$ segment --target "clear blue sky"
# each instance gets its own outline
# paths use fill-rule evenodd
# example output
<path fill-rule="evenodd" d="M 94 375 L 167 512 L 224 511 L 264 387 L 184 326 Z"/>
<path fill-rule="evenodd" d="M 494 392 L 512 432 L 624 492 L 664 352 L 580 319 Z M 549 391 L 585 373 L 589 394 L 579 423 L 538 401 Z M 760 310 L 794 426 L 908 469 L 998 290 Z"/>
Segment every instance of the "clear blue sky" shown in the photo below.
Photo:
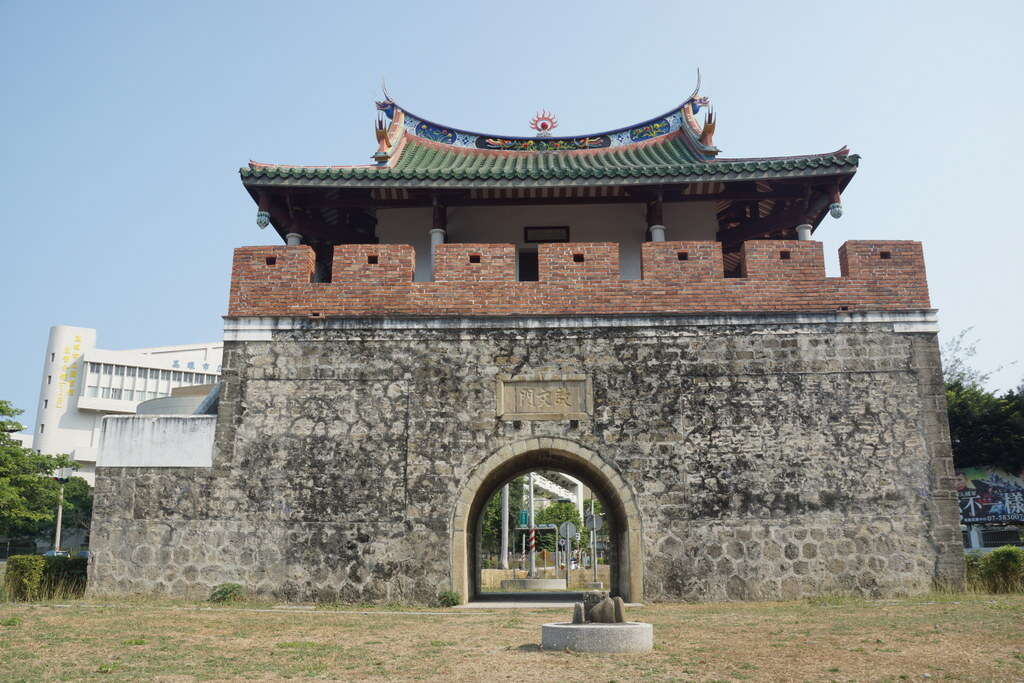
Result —
<path fill-rule="evenodd" d="M 896 2 L 584 2 L 577 3 L 423 2 L 0 2 L 0 147 L 6 282 L 0 396 L 25 409 L 24 424 L 32 425 L 48 328 L 55 323 L 96 327 L 102 348 L 127 348 L 220 339 L 233 247 L 270 241 L 254 224 L 255 209 L 236 173 L 248 160 L 306 164 L 365 163 L 374 149 L 373 124 L 381 76 L 402 105 L 435 121 L 487 132 L 530 135 L 527 122 L 539 107 L 557 112 L 564 135 L 608 129 L 658 115 L 679 103 L 691 90 L 698 65 L 720 118 L 715 141 L 727 157 L 827 152 L 847 144 L 864 158 L 844 197 L 845 216 L 824 222 L 819 233 L 837 275 L 835 252 L 845 239 L 915 239 L 924 241 L 933 302 L 938 307 L 944 338 L 971 325 L 980 343 L 976 365 L 986 370 L 1021 358 L 1024 227 L 1019 203 L 1024 187 L 1018 135 L 1024 109 L 1023 2 Z M 995 374 L 993 388 L 1008 389 L 1024 378 L 1024 363 Z"/>

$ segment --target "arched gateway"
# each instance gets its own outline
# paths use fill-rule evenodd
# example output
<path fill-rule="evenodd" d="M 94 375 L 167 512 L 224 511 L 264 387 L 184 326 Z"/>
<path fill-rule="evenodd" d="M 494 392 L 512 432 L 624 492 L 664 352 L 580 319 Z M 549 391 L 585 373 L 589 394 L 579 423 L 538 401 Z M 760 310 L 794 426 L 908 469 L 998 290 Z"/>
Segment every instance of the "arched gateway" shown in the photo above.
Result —
<path fill-rule="evenodd" d="M 641 521 L 634 495 L 627 483 L 595 453 L 569 440 L 557 438 L 541 438 L 524 440 L 502 447 L 474 467 L 472 474 L 462 487 L 454 508 L 451 523 L 451 572 L 453 589 L 466 601 L 478 594 L 477 520 L 485 503 L 496 490 L 523 472 L 543 468 L 561 470 L 585 480 L 605 503 L 617 550 L 617 561 L 613 563 L 611 591 L 629 601 L 641 600 L 643 592 L 643 567 L 641 547 Z"/>

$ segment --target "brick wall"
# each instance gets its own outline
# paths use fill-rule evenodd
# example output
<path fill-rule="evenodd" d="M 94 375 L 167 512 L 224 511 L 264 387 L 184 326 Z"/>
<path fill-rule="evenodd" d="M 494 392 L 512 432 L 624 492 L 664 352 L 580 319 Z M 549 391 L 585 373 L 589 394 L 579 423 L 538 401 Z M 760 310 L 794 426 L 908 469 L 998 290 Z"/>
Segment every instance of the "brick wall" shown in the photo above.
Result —
<path fill-rule="evenodd" d="M 510 244 L 447 244 L 437 247 L 435 282 L 413 282 L 415 250 L 409 245 L 342 245 L 335 248 L 331 283 L 310 283 L 314 265 L 313 251 L 307 246 L 243 247 L 235 250 L 228 316 L 316 315 L 327 316 L 436 315 L 586 315 L 672 313 L 902 310 L 930 308 L 921 243 L 905 241 L 849 241 L 840 248 L 841 278 L 826 277 L 821 243 L 809 241 L 747 241 L 741 252 L 741 278 L 725 278 L 720 242 L 649 242 L 642 245 L 642 280 L 619 280 L 619 247 L 613 243 L 564 243 L 539 245 L 539 282 L 516 282 L 515 247 Z"/>

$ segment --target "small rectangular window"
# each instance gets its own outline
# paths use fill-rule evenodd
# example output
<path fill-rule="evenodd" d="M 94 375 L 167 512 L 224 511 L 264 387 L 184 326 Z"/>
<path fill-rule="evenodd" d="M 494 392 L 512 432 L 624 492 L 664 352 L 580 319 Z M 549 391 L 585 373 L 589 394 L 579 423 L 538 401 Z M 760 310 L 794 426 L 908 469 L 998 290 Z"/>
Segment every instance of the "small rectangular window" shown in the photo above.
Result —
<path fill-rule="evenodd" d="M 98 386 L 89 386 L 87 389 L 87 394 L 85 394 L 89 397 L 96 397 L 98 393 Z"/>
<path fill-rule="evenodd" d="M 880 253 L 880 258 L 884 260 L 887 260 L 892 258 L 892 256 L 891 252 L 887 251 L 883 251 L 881 252 Z"/>
<path fill-rule="evenodd" d="M 133 377 L 135 377 L 137 369 L 134 367 L 127 367 L 126 370 L 126 376 Z"/>
<path fill-rule="evenodd" d="M 161 370 L 160 373 L 160 378 L 164 380 L 169 380 L 171 377 L 171 372 L 168 370 Z"/>
<path fill-rule="evenodd" d="M 182 377 L 182 373 L 179 371 L 176 371 L 172 372 L 172 381 L 179 382 L 181 381 Z"/>
<path fill-rule="evenodd" d="M 580 253 L 574 253 L 572 259 L 573 257 L 573 261 L 577 263 L 581 263 L 585 261 L 585 259 L 584 254 Z"/>
<path fill-rule="evenodd" d="M 478 254 L 471 254 L 469 257 L 469 262 L 473 264 L 479 264 L 481 261 L 481 256 Z"/>
<path fill-rule="evenodd" d="M 103 387 L 101 390 L 101 398 L 110 398 L 111 394 L 111 390 L 110 387 Z"/>
<path fill-rule="evenodd" d="M 98 363 L 94 363 L 90 362 L 89 365 L 89 372 L 96 374 L 100 374 L 102 370 L 102 364 Z"/>
<path fill-rule="evenodd" d="M 677 253 L 677 257 L 679 261 L 684 261 L 688 260 L 688 252 L 681 251 Z"/>
<path fill-rule="evenodd" d="M 276 257 L 266 257 L 265 261 L 267 266 L 274 266 L 276 263 Z"/>
<path fill-rule="evenodd" d="M 110 398 L 118 400 L 122 398 L 122 389 L 111 389 L 111 394 Z"/>
<path fill-rule="evenodd" d="M 378 264 L 378 256 L 376 255 L 368 255 L 367 258 L 367 263 L 370 264 Z"/>
<path fill-rule="evenodd" d="M 532 226 L 524 228 L 524 242 L 529 243 L 534 243 L 569 242 L 569 226 Z"/>
<path fill-rule="evenodd" d="M 52 382 L 52 376 L 47 375 L 47 385 L 50 385 Z"/>
<path fill-rule="evenodd" d="M 41 423 L 40 424 L 39 428 L 39 432 L 40 434 L 44 433 L 45 429 L 45 424 Z"/>
<path fill-rule="evenodd" d="M 790 260 L 791 258 L 791 252 L 789 251 L 780 251 L 780 259 L 783 260 Z"/>
<path fill-rule="evenodd" d="M 114 374 L 117 376 L 124 376 L 126 368 L 123 366 L 118 365 L 114 367 Z"/>
<path fill-rule="evenodd" d="M 50 362 L 54 362 L 55 360 L 55 354 L 56 353 L 52 352 L 50 354 Z"/>
<path fill-rule="evenodd" d="M 113 366 L 109 364 L 104 364 L 103 367 L 103 374 L 110 375 L 114 374 L 113 373 Z"/>
<path fill-rule="evenodd" d="M 44 399 L 44 404 L 43 408 L 45 409 L 48 408 L 48 399 Z"/>
<path fill-rule="evenodd" d="M 191 384 L 193 381 L 193 373 L 191 373 L 187 372 L 183 374 L 183 382 Z"/>

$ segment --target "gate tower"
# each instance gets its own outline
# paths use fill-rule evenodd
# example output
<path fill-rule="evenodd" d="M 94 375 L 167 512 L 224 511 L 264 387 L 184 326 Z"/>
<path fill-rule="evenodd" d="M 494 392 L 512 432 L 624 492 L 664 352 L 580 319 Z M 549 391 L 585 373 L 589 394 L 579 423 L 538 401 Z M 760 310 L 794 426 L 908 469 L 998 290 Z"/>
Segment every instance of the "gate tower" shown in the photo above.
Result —
<path fill-rule="evenodd" d="M 307 167 L 252 162 L 240 172 L 262 227 L 272 226 L 285 244 L 236 248 L 225 327 L 224 378 L 211 455 L 187 467 L 147 462 L 98 468 L 91 590 L 203 595 L 215 584 L 231 580 L 275 598 L 428 602 L 449 589 L 467 599 L 476 592 L 474 525 L 486 497 L 523 470 L 550 465 L 582 477 L 608 502 L 619 555 L 613 591 L 630 600 L 777 599 L 833 591 L 892 596 L 962 582 L 963 564 L 936 333 L 920 243 L 885 239 L 847 242 L 839 249 L 840 276 L 826 276 L 822 244 L 811 237 L 826 217 L 842 215 L 841 196 L 860 160 L 845 148 L 824 155 L 726 159 L 715 145 L 716 117 L 699 87 L 675 109 L 637 124 L 587 135 L 556 136 L 557 119 L 544 111 L 533 120 L 536 137 L 479 134 L 415 116 L 387 95 L 377 106 L 376 151 L 367 165 Z"/>

